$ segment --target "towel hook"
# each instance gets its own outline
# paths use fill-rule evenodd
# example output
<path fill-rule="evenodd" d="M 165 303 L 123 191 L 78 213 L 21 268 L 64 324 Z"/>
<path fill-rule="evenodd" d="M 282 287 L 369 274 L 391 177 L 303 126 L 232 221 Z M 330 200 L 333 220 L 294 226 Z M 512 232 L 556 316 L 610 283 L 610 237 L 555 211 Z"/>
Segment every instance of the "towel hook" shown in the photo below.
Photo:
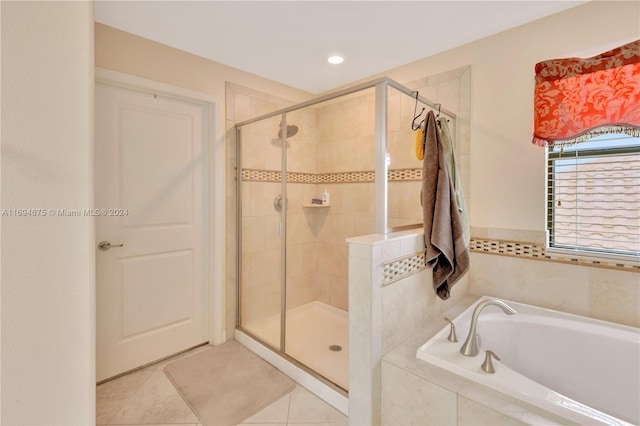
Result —
<path fill-rule="evenodd" d="M 440 115 L 441 109 L 441 103 L 437 103 L 433 106 L 436 107 L 437 105 L 437 114 L 435 118 L 437 123 L 438 127 L 441 127 Z"/>
<path fill-rule="evenodd" d="M 416 114 L 418 101 L 419 92 L 417 90 L 415 94 L 414 117 L 412 122 L 411 129 L 415 131 L 420 129 L 425 120 L 422 120 L 417 126 L 416 124 L 416 120 L 422 115 L 425 110 L 425 106 L 421 109 L 420 113 Z"/>

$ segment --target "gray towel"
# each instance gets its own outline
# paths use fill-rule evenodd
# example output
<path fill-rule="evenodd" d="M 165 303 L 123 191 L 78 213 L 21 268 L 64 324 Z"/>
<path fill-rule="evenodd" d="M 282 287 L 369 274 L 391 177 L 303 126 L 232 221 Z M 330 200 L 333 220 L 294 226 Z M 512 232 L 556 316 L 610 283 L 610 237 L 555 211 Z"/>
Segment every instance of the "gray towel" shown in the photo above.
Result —
<path fill-rule="evenodd" d="M 448 165 L 445 156 L 445 150 L 441 141 L 434 113 L 430 111 L 427 115 L 425 133 L 425 145 L 423 165 L 423 178 L 421 200 L 423 210 L 424 238 L 426 250 L 426 260 L 433 266 L 433 286 L 438 296 L 443 300 L 450 298 L 450 290 L 457 281 L 470 269 L 470 261 L 468 248 L 465 243 L 463 226 L 458 208 L 455 199 L 455 193 Z"/>

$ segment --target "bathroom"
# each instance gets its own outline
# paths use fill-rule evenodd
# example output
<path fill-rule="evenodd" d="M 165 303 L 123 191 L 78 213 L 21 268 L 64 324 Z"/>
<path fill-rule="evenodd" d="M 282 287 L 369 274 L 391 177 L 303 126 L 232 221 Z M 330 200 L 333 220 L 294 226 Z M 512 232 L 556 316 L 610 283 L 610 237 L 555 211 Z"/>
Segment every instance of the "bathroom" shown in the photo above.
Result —
<path fill-rule="evenodd" d="M 439 102 L 457 115 L 457 144 L 467 200 L 470 206 L 472 231 L 476 249 L 472 249 L 472 270 L 454 289 L 451 300 L 443 303 L 432 296 L 422 302 L 427 310 L 421 320 L 441 321 L 440 315 L 450 306 L 470 295 L 490 295 L 637 327 L 640 323 L 640 292 L 638 273 L 627 268 L 608 268 L 544 261 L 513 255 L 483 252 L 483 244 L 514 242 L 544 248 L 544 149 L 531 145 L 533 76 L 533 64 L 549 58 L 593 55 L 638 38 L 638 6 L 636 2 L 599 2 L 595 1 L 386 72 L 388 76 L 435 102 Z M 224 100 L 226 131 L 239 121 L 268 112 L 270 108 L 251 110 L 257 99 L 276 100 L 280 107 L 308 100 L 308 96 L 300 91 L 250 75 L 97 23 L 91 31 L 95 36 L 95 66 L 210 93 Z M 229 140 L 225 154 L 227 188 L 224 197 L 226 222 L 225 275 L 225 327 L 227 339 L 234 334 L 236 317 L 236 197 L 234 183 L 236 154 Z M 314 297 L 343 310 L 348 307 L 346 264 L 339 273 L 326 274 L 333 277 L 315 284 Z M 65 371 L 75 378 L 70 388 L 86 388 L 87 377 L 70 374 L 77 367 L 69 365 Z M 358 220 L 347 237 L 363 235 L 372 224 Z M 295 149 L 296 138 L 304 136 L 304 117 L 290 120 L 303 131 L 290 139 L 290 148 Z M 397 308 L 393 311 L 409 333 L 416 324 L 401 316 L 402 310 Z M 348 262 L 347 245 L 332 241 L 327 243 L 342 253 L 344 262 Z M 340 198 L 340 188 L 327 185 L 334 205 Z M 319 183 L 305 198 L 320 196 L 326 187 Z M 397 128 L 410 129 L 405 114 Z M 400 294 L 398 303 L 404 306 L 409 298 Z M 91 345 L 82 338 L 78 348 Z M 61 394 L 59 406 L 65 407 L 65 396 Z M 83 360 L 81 364 L 90 370 L 90 361 Z M 369 191 L 352 196 L 369 197 Z M 351 209 L 361 208 L 358 201 Z M 355 231 L 356 224 L 365 228 Z M 397 250 L 397 258 L 405 254 Z"/>

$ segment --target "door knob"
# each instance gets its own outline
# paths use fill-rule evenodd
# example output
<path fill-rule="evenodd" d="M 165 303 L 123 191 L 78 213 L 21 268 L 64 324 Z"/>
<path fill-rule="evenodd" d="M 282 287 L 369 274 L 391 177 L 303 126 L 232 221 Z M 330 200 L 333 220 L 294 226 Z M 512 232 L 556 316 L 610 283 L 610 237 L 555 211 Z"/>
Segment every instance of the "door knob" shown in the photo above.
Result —
<path fill-rule="evenodd" d="M 98 245 L 98 249 L 102 251 L 106 251 L 110 249 L 111 248 L 118 247 L 122 247 L 125 245 L 122 243 L 116 245 L 112 245 L 109 241 L 101 241 Z"/>

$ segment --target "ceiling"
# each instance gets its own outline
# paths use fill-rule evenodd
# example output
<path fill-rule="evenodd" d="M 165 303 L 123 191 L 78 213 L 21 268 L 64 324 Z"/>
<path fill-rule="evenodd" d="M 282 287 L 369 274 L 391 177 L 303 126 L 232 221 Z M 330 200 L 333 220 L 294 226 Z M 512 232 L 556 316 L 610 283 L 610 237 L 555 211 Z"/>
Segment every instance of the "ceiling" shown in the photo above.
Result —
<path fill-rule="evenodd" d="M 315 94 L 339 87 L 414 61 L 579 5 L 586 1 L 448 1 L 97 1 L 95 7 L 95 21 Z M 330 65 L 326 58 L 336 54 L 346 58 L 342 65 Z"/>

